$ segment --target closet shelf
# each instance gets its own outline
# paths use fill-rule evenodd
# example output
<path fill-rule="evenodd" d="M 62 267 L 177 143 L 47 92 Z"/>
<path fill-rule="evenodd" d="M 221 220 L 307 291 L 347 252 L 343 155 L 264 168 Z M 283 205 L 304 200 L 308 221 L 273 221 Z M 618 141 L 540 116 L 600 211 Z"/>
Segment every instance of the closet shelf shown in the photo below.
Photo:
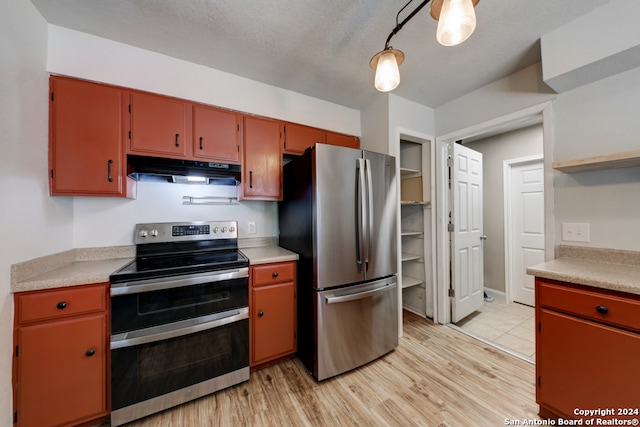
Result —
<path fill-rule="evenodd" d="M 401 203 L 401 205 L 431 205 L 431 202 L 429 201 L 413 201 L 403 200 L 399 203 Z"/>
<path fill-rule="evenodd" d="M 422 256 L 411 254 L 406 253 L 402 253 L 402 262 L 405 262 L 417 260 L 421 260 L 422 258 Z"/>
<path fill-rule="evenodd" d="M 620 168 L 636 166 L 640 166 L 640 149 L 635 151 L 625 152 L 598 156 L 582 158 L 573 160 L 555 162 L 551 165 L 555 169 L 567 173 L 590 171 L 608 169 Z"/>
<path fill-rule="evenodd" d="M 401 236 L 422 236 L 424 233 L 421 231 L 402 231 L 401 234 Z"/>
<path fill-rule="evenodd" d="M 415 286 L 423 284 L 423 281 L 409 276 L 403 275 L 402 278 L 402 289 L 404 289 Z"/>
<path fill-rule="evenodd" d="M 400 170 L 402 179 L 409 175 L 421 176 L 422 174 L 421 170 L 417 169 L 405 168 L 401 167 Z"/>

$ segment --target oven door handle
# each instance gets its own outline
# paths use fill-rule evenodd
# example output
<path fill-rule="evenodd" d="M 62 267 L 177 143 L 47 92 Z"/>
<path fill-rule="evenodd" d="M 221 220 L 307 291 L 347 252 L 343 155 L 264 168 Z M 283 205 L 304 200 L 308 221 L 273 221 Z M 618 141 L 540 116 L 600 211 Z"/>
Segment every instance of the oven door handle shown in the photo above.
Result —
<path fill-rule="evenodd" d="M 249 308 L 245 307 L 238 310 L 234 310 L 230 312 L 225 312 L 223 317 L 217 314 L 206 316 L 199 318 L 176 322 L 170 324 L 123 333 L 111 336 L 110 350 L 113 350 L 145 344 L 178 337 L 216 328 L 249 318 L 248 309 Z"/>
<path fill-rule="evenodd" d="M 115 296 L 133 294 L 161 290 L 221 281 L 248 277 L 248 267 L 231 270 L 225 270 L 217 272 L 208 272 L 204 274 L 194 274 L 162 278 L 149 279 L 112 284 L 110 290 L 111 296 Z"/>

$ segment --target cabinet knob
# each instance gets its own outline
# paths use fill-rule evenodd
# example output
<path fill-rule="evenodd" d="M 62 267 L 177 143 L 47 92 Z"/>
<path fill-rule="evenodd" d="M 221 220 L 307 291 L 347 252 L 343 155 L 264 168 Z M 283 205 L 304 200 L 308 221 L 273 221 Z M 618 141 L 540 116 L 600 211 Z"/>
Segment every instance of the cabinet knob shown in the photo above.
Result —
<path fill-rule="evenodd" d="M 60 310 L 65 309 L 67 307 L 67 303 L 64 301 L 62 301 L 58 303 L 56 307 Z"/>
<path fill-rule="evenodd" d="M 596 307 L 597 312 L 601 314 L 607 314 L 608 312 L 608 310 L 606 306 L 604 306 L 600 305 Z"/>
<path fill-rule="evenodd" d="M 107 173 L 108 180 L 109 182 L 113 182 L 112 172 L 111 169 L 111 165 L 113 164 L 113 160 L 110 159 L 109 158 L 107 167 L 108 166 L 107 170 L 108 174 Z"/>
<path fill-rule="evenodd" d="M 203 137 L 200 137 L 199 140 L 199 149 L 202 150 L 203 150 Z"/>
<path fill-rule="evenodd" d="M 262 310 L 258 312 L 258 316 L 260 317 L 264 316 L 264 310 L 263 312 Z"/>
<path fill-rule="evenodd" d="M 272 273 L 272 277 L 274 278 L 277 278 L 278 277 L 278 273 L 279 272 L 275 271 Z"/>
<path fill-rule="evenodd" d="M 95 350 L 94 349 L 91 349 L 87 350 L 85 354 L 86 354 L 87 357 L 90 357 L 94 355 L 95 354 Z"/>
<path fill-rule="evenodd" d="M 175 146 L 178 147 L 179 147 L 179 138 L 180 136 L 177 132 L 175 135 Z"/>

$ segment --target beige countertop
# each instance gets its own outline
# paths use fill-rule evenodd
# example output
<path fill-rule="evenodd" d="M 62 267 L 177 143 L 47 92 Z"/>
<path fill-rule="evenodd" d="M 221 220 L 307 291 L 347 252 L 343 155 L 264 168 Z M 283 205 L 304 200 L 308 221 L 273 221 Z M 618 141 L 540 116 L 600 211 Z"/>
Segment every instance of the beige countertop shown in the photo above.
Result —
<path fill-rule="evenodd" d="M 299 257 L 298 254 L 277 246 L 266 246 L 264 247 L 260 247 L 242 248 L 241 251 L 249 260 L 251 265 L 290 261 L 297 261 Z"/>
<path fill-rule="evenodd" d="M 119 246 L 100 248 L 85 248 L 75 249 L 18 263 L 11 266 L 11 293 L 107 282 L 110 275 L 132 261 L 135 257 L 135 246 Z M 249 239 L 241 242 L 241 250 L 247 257 L 252 265 L 276 262 L 295 261 L 299 258 L 297 254 L 274 245 L 277 239 Z"/>
<path fill-rule="evenodd" d="M 640 252 L 609 249 L 568 246 L 559 246 L 557 259 L 527 268 L 528 274 L 547 279 L 562 281 L 598 288 L 618 291 L 640 295 Z"/>

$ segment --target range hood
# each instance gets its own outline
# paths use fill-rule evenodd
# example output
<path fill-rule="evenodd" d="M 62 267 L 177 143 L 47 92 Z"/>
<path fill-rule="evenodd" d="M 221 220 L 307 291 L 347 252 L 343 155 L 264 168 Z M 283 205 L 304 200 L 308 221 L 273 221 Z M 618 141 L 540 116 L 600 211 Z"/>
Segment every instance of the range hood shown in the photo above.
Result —
<path fill-rule="evenodd" d="M 240 165 L 222 163 L 175 159 L 171 159 L 131 155 L 127 155 L 128 175 L 132 178 L 138 181 L 149 181 L 179 183 L 200 184 L 237 185 L 240 181 L 241 168 Z"/>

